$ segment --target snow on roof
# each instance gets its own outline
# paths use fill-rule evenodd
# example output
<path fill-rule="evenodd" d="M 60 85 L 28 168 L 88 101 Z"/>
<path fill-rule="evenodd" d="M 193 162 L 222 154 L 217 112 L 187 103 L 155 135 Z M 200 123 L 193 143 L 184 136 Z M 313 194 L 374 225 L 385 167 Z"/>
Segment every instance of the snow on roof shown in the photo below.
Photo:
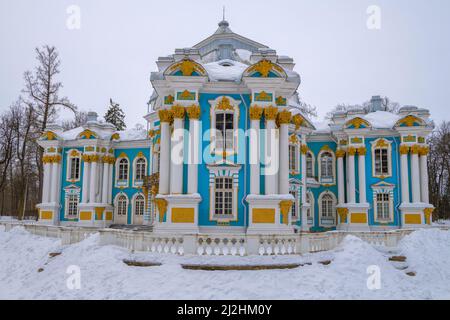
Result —
<path fill-rule="evenodd" d="M 329 121 L 327 120 L 323 120 L 321 121 L 314 121 L 312 122 L 314 126 L 317 129 L 313 132 L 316 133 L 327 133 L 331 132 L 331 129 L 329 125 Z"/>
<path fill-rule="evenodd" d="M 372 112 L 365 115 L 362 118 L 366 120 L 371 124 L 373 128 L 388 129 L 393 128 L 396 123 L 400 118 L 400 116 L 396 114 L 390 112 L 384 111 L 375 111 L 377 112 Z"/>
<path fill-rule="evenodd" d="M 243 73 L 248 67 L 248 65 L 235 61 L 226 59 L 221 61 L 213 62 L 203 65 L 207 72 L 211 81 L 233 81 L 237 82 L 240 81 Z"/>
<path fill-rule="evenodd" d="M 142 140 L 147 139 L 147 131 L 144 129 L 138 129 L 132 128 L 134 129 L 130 129 L 123 131 L 119 131 L 120 139 L 121 141 L 125 141 Z"/>
<path fill-rule="evenodd" d="M 236 52 L 239 57 L 240 58 L 244 61 L 250 61 L 250 58 L 252 54 L 252 52 L 248 50 L 242 49 L 235 49 Z"/>
<path fill-rule="evenodd" d="M 65 140 L 75 140 L 79 134 L 83 131 L 84 131 L 84 128 L 82 127 L 78 127 L 76 128 L 62 132 L 60 135 L 61 138 Z"/>

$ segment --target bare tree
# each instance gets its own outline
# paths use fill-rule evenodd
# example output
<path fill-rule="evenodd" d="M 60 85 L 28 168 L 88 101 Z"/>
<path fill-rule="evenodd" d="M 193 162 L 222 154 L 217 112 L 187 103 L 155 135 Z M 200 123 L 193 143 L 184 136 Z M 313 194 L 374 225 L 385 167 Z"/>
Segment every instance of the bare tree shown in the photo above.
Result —
<path fill-rule="evenodd" d="M 60 97 L 59 94 L 63 84 L 55 78 L 60 72 L 60 62 L 59 55 L 55 47 L 46 45 L 41 48 L 35 48 L 38 64 L 33 73 L 29 71 L 24 73 L 25 87 L 23 91 L 26 95 L 24 99 L 26 104 L 34 110 L 35 130 L 39 133 L 43 133 L 49 122 L 53 120 L 56 116 L 59 108 L 66 108 L 76 113 L 77 107 L 69 101 L 68 97 Z M 39 194 L 41 194 L 43 169 L 41 160 L 42 156 L 42 150 L 40 150 L 36 157 L 36 161 L 38 165 L 39 182 Z"/>
<path fill-rule="evenodd" d="M 74 118 L 71 120 L 63 121 L 62 126 L 64 130 L 68 130 L 73 129 L 79 127 L 83 125 L 87 122 L 87 115 L 88 113 L 84 111 L 76 111 L 75 114 Z"/>
<path fill-rule="evenodd" d="M 13 146 L 14 142 L 12 122 L 10 112 L 8 112 L 1 115 L 0 120 L 0 137 L 1 135 L 0 144 L 0 183 L 1 205 L 0 212 L 3 216 L 5 205 L 5 188 L 8 182 L 8 175 L 13 157 Z"/>

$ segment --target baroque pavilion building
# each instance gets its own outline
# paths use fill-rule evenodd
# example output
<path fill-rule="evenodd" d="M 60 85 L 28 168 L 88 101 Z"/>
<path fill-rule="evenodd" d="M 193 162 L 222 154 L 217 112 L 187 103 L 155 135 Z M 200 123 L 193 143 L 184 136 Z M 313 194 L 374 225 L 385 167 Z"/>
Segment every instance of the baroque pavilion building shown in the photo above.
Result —
<path fill-rule="evenodd" d="M 222 21 L 214 34 L 190 48 L 178 49 L 173 54 L 157 59 L 157 71 L 151 73 L 150 79 L 154 90 L 149 102 L 150 110 L 144 117 L 148 123 L 148 130 L 117 131 L 113 125 L 98 120 L 96 114 L 91 111 L 87 124 L 67 132 L 55 123 L 49 126 L 38 142 L 43 149 L 44 176 L 42 202 L 38 205 L 40 222 L 53 225 L 107 227 L 114 225 L 150 225 L 154 232 L 279 234 L 298 232 L 318 232 L 330 230 L 384 230 L 430 226 L 433 206 L 429 204 L 426 138 L 434 128 L 428 110 L 411 106 L 403 107 L 395 113 L 387 111 L 379 96 L 373 96 L 368 107 L 333 113 L 327 124 L 315 125 L 301 110 L 297 91 L 302 81 L 291 57 L 277 55 L 276 50 L 232 32 L 227 21 Z"/>

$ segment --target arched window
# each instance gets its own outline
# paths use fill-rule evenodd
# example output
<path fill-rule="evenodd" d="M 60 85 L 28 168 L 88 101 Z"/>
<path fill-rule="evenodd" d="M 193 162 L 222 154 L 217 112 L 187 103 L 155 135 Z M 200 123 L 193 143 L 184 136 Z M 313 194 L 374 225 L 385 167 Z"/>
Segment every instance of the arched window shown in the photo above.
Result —
<path fill-rule="evenodd" d="M 289 193 L 293 196 L 294 200 L 294 201 L 291 207 L 291 216 L 294 218 L 298 217 L 297 216 L 298 208 L 298 204 L 297 191 L 295 190 L 290 190 Z"/>
<path fill-rule="evenodd" d="M 322 196 L 321 201 L 321 217 L 324 218 L 333 218 L 334 216 L 334 201 L 333 197 L 329 194 L 326 194 Z"/>
<path fill-rule="evenodd" d="M 139 194 L 135 197 L 134 202 L 134 210 L 135 210 L 134 214 L 139 216 L 143 216 L 144 214 L 145 203 L 145 199 L 143 195 L 141 194 Z"/>
<path fill-rule="evenodd" d="M 239 114 L 239 107 L 240 101 L 234 100 L 233 98 L 226 96 L 222 96 L 208 102 L 212 105 L 210 113 L 211 119 L 211 151 L 216 155 L 223 155 L 224 151 L 228 154 L 236 154 L 238 149 L 237 144 L 238 144 L 237 133 Z"/>
<path fill-rule="evenodd" d="M 306 155 L 306 170 L 307 178 L 314 178 L 314 158 L 312 152 L 308 151 Z"/>
<path fill-rule="evenodd" d="M 140 158 L 136 160 L 135 165 L 135 181 L 141 182 L 143 181 L 145 176 L 146 176 L 146 159 L 142 158 Z"/>
<path fill-rule="evenodd" d="M 309 225 L 313 225 L 314 223 L 314 198 L 311 192 L 307 192 L 306 195 L 306 202 L 310 205 L 307 210 L 307 222 Z"/>
<path fill-rule="evenodd" d="M 299 171 L 298 166 L 299 166 L 298 155 L 298 145 L 296 144 L 291 143 L 290 145 L 289 143 L 289 169 L 291 173 L 296 173 Z"/>
<path fill-rule="evenodd" d="M 320 157 L 320 182 L 323 183 L 333 183 L 334 181 L 333 163 L 334 159 L 332 154 L 329 152 L 323 152 Z"/>
<path fill-rule="evenodd" d="M 233 150 L 234 146 L 233 147 L 234 127 L 234 114 L 227 111 L 216 111 L 216 150 Z"/>
<path fill-rule="evenodd" d="M 128 160 L 124 158 L 119 161 L 118 172 L 118 180 L 128 180 Z"/>
<path fill-rule="evenodd" d="M 160 160 L 160 148 L 159 144 L 155 144 L 153 152 L 152 165 L 152 174 L 157 173 L 159 172 Z"/>
<path fill-rule="evenodd" d="M 127 215 L 128 203 L 127 197 L 126 196 L 122 194 L 123 195 L 119 195 L 117 199 L 117 214 L 120 216 Z"/>

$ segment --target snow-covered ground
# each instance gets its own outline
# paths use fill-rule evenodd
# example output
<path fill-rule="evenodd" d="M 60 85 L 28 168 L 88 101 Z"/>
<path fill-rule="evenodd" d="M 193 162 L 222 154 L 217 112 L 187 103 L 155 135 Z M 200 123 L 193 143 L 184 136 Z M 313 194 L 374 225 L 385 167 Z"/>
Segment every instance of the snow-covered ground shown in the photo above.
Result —
<path fill-rule="evenodd" d="M 6 233 L 0 225 L 0 299 L 338 299 L 450 299 L 450 232 L 433 229 L 416 231 L 402 240 L 395 252 L 382 248 L 375 248 L 355 237 L 349 235 L 336 250 L 300 256 L 258 257 L 218 257 L 178 256 L 147 253 L 133 253 L 117 246 L 98 246 L 98 235 L 94 235 L 80 243 L 64 247 L 59 240 L 32 235 L 19 226 Z M 237 264 L 300 263 L 310 263 L 295 269 L 284 270 L 236 271 L 198 271 L 182 269 L 181 263 Z M 368 289 L 367 279 L 375 277 L 367 273 L 367 267 L 376 265 L 380 271 L 381 288 L 374 290 Z M 160 267 L 132 267 L 123 263 L 123 259 L 163 263 Z M 393 254 L 406 256 L 407 260 L 402 267 L 386 259 Z M 73 289 L 75 275 L 66 273 L 78 269 L 72 265 L 79 266 L 81 289 Z M 328 266 L 318 263 L 325 260 L 332 260 Z M 410 271 L 414 271 L 416 276 L 405 275 Z M 52 258 L 49 253 L 62 253 Z"/>

